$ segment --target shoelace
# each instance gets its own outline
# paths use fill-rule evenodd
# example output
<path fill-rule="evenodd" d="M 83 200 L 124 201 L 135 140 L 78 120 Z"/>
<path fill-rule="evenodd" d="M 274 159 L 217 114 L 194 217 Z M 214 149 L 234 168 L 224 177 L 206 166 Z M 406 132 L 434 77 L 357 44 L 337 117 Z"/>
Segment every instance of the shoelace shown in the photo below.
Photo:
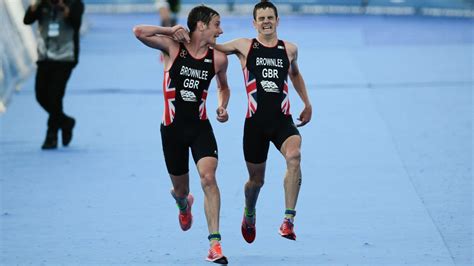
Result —
<path fill-rule="evenodd" d="M 184 217 L 188 217 L 189 216 L 191 212 L 190 209 L 191 209 L 189 203 L 188 204 L 184 212 L 181 212 L 181 210 L 179 214 Z"/>
<path fill-rule="evenodd" d="M 283 224 L 282 227 L 283 231 L 292 230 L 293 226 L 293 225 L 290 221 L 286 220 Z"/>
<path fill-rule="evenodd" d="M 221 247 L 217 245 L 213 247 L 210 250 L 210 255 L 211 255 L 210 257 L 214 258 L 222 256 L 221 253 L 222 253 L 220 248 Z"/>
<path fill-rule="evenodd" d="M 255 223 L 248 223 L 247 220 L 244 220 L 245 227 L 248 229 L 252 229 L 255 228 Z"/>

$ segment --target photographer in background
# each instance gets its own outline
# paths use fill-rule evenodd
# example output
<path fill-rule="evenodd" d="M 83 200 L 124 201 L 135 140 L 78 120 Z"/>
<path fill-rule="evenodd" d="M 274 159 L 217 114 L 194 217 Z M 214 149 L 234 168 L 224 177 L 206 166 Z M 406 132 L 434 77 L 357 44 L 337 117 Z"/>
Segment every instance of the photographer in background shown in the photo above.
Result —
<path fill-rule="evenodd" d="M 75 125 L 75 120 L 63 112 L 63 98 L 65 94 L 66 86 L 73 69 L 78 64 L 79 46 L 79 34 L 84 6 L 82 0 L 37 0 L 27 8 L 23 23 L 28 25 L 38 21 L 38 58 L 37 65 L 38 65 L 35 83 L 36 99 L 43 108 L 49 115 L 47 126 L 48 126 L 46 137 L 41 149 L 57 149 L 58 133 L 61 129 L 63 146 L 68 146 L 72 138 L 73 129 Z"/>

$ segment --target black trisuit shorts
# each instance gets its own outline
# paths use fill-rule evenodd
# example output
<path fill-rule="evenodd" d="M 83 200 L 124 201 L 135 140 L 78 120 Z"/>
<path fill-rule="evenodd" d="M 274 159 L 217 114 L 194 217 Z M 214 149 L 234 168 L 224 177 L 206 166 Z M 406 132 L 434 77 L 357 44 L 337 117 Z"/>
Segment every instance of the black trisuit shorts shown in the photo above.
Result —
<path fill-rule="evenodd" d="M 216 140 L 209 120 L 202 120 L 196 123 L 173 123 L 167 126 L 162 124 L 160 128 L 164 155 L 168 173 L 172 175 L 182 175 L 189 172 L 189 149 L 190 147 L 195 164 L 204 157 L 213 157 L 218 158 L 218 152 Z"/>
<path fill-rule="evenodd" d="M 252 163 L 262 163 L 266 161 L 268 153 L 270 140 L 276 148 L 276 149 L 280 151 L 280 149 L 285 140 L 291 136 L 300 134 L 294 123 L 291 115 L 283 116 L 277 119 L 270 121 L 264 121 L 255 117 L 247 118 L 245 122 L 244 131 L 243 142 L 244 156 L 246 161 Z"/>

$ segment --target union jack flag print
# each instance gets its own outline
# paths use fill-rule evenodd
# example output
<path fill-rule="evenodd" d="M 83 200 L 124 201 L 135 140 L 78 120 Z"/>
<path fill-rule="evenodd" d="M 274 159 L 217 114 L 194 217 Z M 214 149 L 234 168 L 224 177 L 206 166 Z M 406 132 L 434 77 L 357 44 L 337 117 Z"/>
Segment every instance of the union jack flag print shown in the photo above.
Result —
<path fill-rule="evenodd" d="M 246 67 L 243 71 L 244 72 L 244 76 L 248 101 L 248 108 L 246 116 L 246 118 L 248 118 L 252 117 L 255 113 L 257 109 L 257 85 L 255 77 Z"/>
<path fill-rule="evenodd" d="M 281 103 L 281 109 L 283 114 L 286 115 L 290 115 L 290 104 L 288 90 L 288 84 L 286 80 L 284 82 L 283 93 L 284 97 Z"/>
<path fill-rule="evenodd" d="M 207 90 L 203 90 L 203 92 L 200 106 L 199 107 L 199 114 L 200 120 L 205 120 L 207 119 L 206 106 Z"/>
<path fill-rule="evenodd" d="M 169 72 L 165 72 L 165 76 L 163 81 L 164 99 L 165 103 L 162 123 L 166 126 L 170 125 L 173 121 L 175 116 L 175 108 L 174 104 L 176 95 L 176 88 L 169 75 Z"/>

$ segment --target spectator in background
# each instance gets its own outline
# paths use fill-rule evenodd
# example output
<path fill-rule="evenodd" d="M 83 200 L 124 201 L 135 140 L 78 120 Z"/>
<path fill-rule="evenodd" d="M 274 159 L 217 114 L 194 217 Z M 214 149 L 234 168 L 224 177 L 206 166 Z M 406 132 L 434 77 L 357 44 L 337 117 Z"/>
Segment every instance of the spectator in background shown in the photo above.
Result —
<path fill-rule="evenodd" d="M 179 12 L 180 8 L 180 0 L 156 0 L 156 6 L 158 10 L 160 19 L 161 21 L 161 26 L 166 27 L 172 27 L 176 25 L 177 23 L 177 13 Z M 165 62 L 164 61 L 164 57 L 163 53 L 160 53 L 160 57 L 159 58 L 161 63 Z"/>
<path fill-rule="evenodd" d="M 156 6 L 158 10 L 161 21 L 161 26 L 166 27 L 171 27 L 177 24 L 177 13 L 179 12 L 180 8 L 180 0 L 156 0 Z"/>
<path fill-rule="evenodd" d="M 73 131 L 75 124 L 75 119 L 65 114 L 63 110 L 63 100 L 65 93 L 67 84 L 73 69 L 78 64 L 79 48 L 79 32 L 81 24 L 84 7 L 82 0 L 35 0 L 27 9 L 24 19 L 24 24 L 30 25 L 38 20 L 38 52 L 37 71 L 35 83 L 35 87 L 36 99 L 44 110 L 49 114 L 46 138 L 41 149 L 57 149 L 58 133 L 61 129 L 63 146 L 68 146 L 72 139 Z"/>

